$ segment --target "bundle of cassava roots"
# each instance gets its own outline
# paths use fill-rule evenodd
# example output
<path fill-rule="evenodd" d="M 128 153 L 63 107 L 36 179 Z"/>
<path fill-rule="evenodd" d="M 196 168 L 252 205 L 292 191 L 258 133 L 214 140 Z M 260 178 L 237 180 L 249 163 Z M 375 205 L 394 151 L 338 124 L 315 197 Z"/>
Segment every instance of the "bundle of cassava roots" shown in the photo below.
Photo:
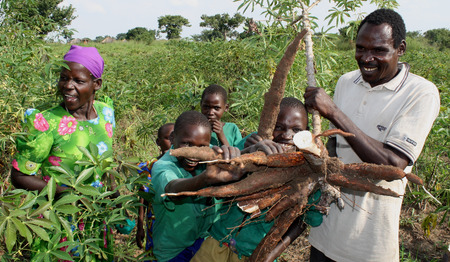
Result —
<path fill-rule="evenodd" d="M 265 213 L 265 221 L 275 220 L 274 225 L 252 254 L 250 261 L 266 261 L 267 255 L 277 246 L 288 229 L 294 221 L 308 210 L 308 197 L 318 189 L 322 190 L 319 203 L 315 205 L 316 209 L 325 214 L 333 200 L 340 208 L 344 208 L 340 190 L 342 188 L 396 197 L 400 197 L 397 193 L 389 189 L 376 185 L 376 181 L 382 180 L 391 181 L 406 178 L 413 183 L 422 184 L 420 178 L 413 174 L 405 174 L 402 169 L 393 166 L 364 163 L 352 164 L 344 164 L 337 158 L 329 156 L 319 137 L 337 134 L 344 136 L 352 135 L 337 129 L 325 131 L 322 135 L 314 136 L 308 131 L 298 132 L 294 138 L 297 149 L 292 152 L 268 155 L 260 151 L 241 155 L 240 157 L 229 160 L 222 160 L 211 148 L 205 147 L 200 148 L 190 147 L 171 150 L 171 155 L 208 161 L 210 165 L 217 165 L 221 168 L 230 170 L 234 168 L 244 169 L 249 174 L 239 181 L 219 186 L 208 187 L 194 192 L 183 192 L 164 195 L 175 196 L 198 196 L 224 198 L 231 198 L 243 211 L 251 214 L 249 219 L 253 219 Z"/>

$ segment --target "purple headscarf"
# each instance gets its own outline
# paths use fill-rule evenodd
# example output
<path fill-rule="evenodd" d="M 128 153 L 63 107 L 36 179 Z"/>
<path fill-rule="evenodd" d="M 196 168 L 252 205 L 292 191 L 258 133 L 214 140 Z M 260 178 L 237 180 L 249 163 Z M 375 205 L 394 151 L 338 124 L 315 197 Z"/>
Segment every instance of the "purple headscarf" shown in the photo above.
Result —
<path fill-rule="evenodd" d="M 81 64 L 89 70 L 93 76 L 97 78 L 101 78 L 104 68 L 104 60 L 100 55 L 95 47 L 83 47 L 75 45 L 72 45 L 69 51 L 64 55 L 64 60 L 68 62 L 75 62 Z"/>

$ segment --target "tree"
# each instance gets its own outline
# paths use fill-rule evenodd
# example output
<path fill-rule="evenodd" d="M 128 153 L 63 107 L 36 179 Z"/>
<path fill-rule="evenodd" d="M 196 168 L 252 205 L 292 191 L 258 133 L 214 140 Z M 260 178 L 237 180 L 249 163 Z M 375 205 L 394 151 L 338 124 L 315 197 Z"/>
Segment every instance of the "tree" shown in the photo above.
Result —
<path fill-rule="evenodd" d="M 157 38 L 155 37 L 156 33 L 155 30 L 149 30 L 143 27 L 135 27 L 137 28 L 130 29 L 126 34 L 126 35 L 125 39 L 130 40 L 141 41 L 149 43 L 150 43 Z"/>
<path fill-rule="evenodd" d="M 65 37 L 70 37 L 72 34 L 68 32 L 67 26 L 77 17 L 74 14 L 75 9 L 71 5 L 64 7 L 57 6 L 64 0 L 3 0 L 0 7 L 4 16 L 8 16 L 14 23 L 19 23 L 23 25 L 27 28 L 38 32 L 39 35 L 45 36 L 51 32 L 58 31 Z"/>
<path fill-rule="evenodd" d="M 119 33 L 118 35 L 117 33 L 116 39 L 119 40 L 125 40 L 127 36 L 127 34 L 125 33 Z"/>
<path fill-rule="evenodd" d="M 437 44 L 440 48 L 442 50 L 445 48 L 450 48 L 450 30 L 449 30 L 445 28 L 440 28 L 442 29 L 434 29 L 426 31 L 424 35 L 427 40 L 432 44 Z"/>
<path fill-rule="evenodd" d="M 222 34 L 220 34 L 220 32 L 212 30 L 202 30 L 201 34 L 191 36 L 194 41 L 205 42 L 213 41 L 217 39 L 222 39 Z"/>
<path fill-rule="evenodd" d="M 339 33 L 344 39 L 351 40 L 355 40 L 356 38 L 357 29 L 360 23 L 360 21 L 352 21 L 348 23 L 348 25 L 339 29 Z"/>
<path fill-rule="evenodd" d="M 101 42 L 102 41 L 107 37 L 105 36 L 97 36 L 94 41 L 97 42 Z"/>
<path fill-rule="evenodd" d="M 159 28 L 160 29 L 162 33 L 167 33 L 166 38 L 169 39 L 177 39 L 181 38 L 182 27 L 185 26 L 190 27 L 189 20 L 179 15 L 167 15 L 158 18 L 158 22 Z"/>
<path fill-rule="evenodd" d="M 257 35 L 261 35 L 258 25 L 253 19 L 254 18 L 247 18 L 245 19 L 244 28 L 244 32 L 240 33 L 238 38 L 241 39 L 242 39 Z"/>
<path fill-rule="evenodd" d="M 230 17 L 229 14 L 217 14 L 213 16 L 202 15 L 201 18 L 204 21 L 200 23 L 200 27 L 206 27 L 211 28 L 214 33 L 220 33 L 224 41 L 229 37 L 235 37 L 239 34 L 234 30 L 238 27 L 245 21 L 245 17 L 237 13 L 232 17 Z"/>

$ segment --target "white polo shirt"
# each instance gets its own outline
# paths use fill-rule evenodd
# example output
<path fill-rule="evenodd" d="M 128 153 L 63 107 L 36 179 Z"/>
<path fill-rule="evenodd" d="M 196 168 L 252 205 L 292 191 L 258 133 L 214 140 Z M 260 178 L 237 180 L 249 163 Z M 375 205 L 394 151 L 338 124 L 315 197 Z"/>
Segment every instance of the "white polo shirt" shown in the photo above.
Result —
<path fill-rule="evenodd" d="M 422 77 L 410 73 L 408 64 L 402 63 L 400 72 L 389 82 L 372 88 L 369 83 L 364 81 L 359 70 L 345 74 L 338 81 L 334 96 L 334 102 L 365 134 L 379 141 L 395 148 L 407 156 L 411 160 L 410 164 L 414 163 L 420 154 L 428 134 L 439 112 L 440 106 L 439 94 L 435 85 Z M 378 261 L 382 262 L 399 260 L 399 243 L 398 238 L 399 220 L 402 198 L 391 197 L 342 189 L 345 206 L 343 210 L 339 210 L 335 204 L 331 205 L 328 216 L 324 216 L 324 221 L 320 226 L 311 229 L 309 239 L 310 243 L 330 258 L 336 261 Z M 337 156 L 345 163 L 361 163 L 360 159 L 343 137 L 337 135 Z M 388 188 L 402 195 L 405 193 L 406 179 L 390 182 L 380 181 L 376 184 Z M 406 168 L 404 172 L 411 172 L 411 165 Z"/>

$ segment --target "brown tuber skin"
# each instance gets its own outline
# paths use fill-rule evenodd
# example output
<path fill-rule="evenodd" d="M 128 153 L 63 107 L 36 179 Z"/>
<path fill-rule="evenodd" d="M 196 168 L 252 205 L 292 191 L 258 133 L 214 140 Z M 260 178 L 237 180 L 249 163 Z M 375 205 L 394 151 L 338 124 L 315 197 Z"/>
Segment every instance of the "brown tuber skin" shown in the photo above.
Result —
<path fill-rule="evenodd" d="M 271 86 L 268 91 L 264 96 L 265 102 L 261 114 L 261 120 L 258 129 L 258 135 L 262 138 L 272 140 L 272 135 L 280 108 L 280 104 L 284 94 L 287 76 L 291 67 L 294 62 L 296 54 L 299 48 L 301 41 L 308 31 L 305 29 L 296 35 L 294 39 L 287 48 L 284 55 L 278 65 L 271 83 Z"/>

